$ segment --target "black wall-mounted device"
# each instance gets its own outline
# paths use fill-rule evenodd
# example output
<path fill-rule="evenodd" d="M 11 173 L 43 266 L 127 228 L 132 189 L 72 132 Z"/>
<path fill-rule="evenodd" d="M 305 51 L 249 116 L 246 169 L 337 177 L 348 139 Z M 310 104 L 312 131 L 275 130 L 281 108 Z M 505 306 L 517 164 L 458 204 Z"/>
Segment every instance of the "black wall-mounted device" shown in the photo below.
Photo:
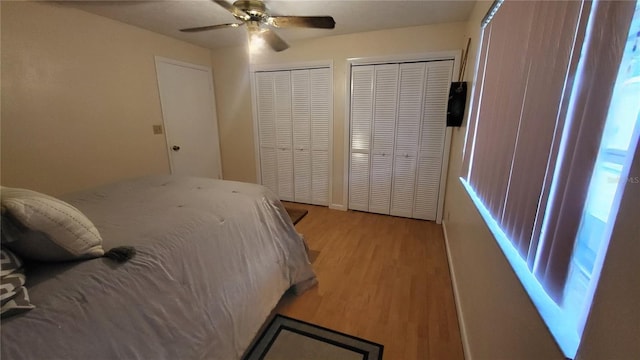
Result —
<path fill-rule="evenodd" d="M 447 110 L 447 115 L 446 126 L 455 127 L 461 127 L 464 117 L 467 94 L 467 82 L 462 81 L 466 69 L 466 65 L 471 39 L 470 37 L 467 41 L 466 49 L 463 54 L 463 58 L 462 65 L 459 70 L 458 78 L 458 82 L 452 82 L 449 94 Z"/>
<path fill-rule="evenodd" d="M 465 109 L 467 94 L 467 82 L 452 82 L 449 94 L 447 110 L 447 126 L 457 127 L 461 126 L 463 121 Z"/>

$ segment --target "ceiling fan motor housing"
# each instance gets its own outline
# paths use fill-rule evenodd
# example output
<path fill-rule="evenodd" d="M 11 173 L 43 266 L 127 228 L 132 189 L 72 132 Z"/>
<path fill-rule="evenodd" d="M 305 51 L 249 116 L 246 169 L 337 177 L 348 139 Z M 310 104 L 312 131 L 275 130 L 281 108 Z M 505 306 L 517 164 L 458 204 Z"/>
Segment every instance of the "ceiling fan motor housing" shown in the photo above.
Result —
<path fill-rule="evenodd" d="M 233 5 L 243 11 L 250 16 L 252 21 L 260 21 L 269 16 L 266 13 L 267 9 L 265 4 L 261 1 L 255 0 L 236 0 Z"/>

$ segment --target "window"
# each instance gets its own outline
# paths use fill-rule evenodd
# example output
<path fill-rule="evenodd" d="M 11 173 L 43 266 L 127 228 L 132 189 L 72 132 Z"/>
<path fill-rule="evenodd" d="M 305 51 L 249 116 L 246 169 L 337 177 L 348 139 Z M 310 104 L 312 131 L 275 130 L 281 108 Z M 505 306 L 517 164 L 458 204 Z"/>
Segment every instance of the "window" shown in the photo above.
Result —
<path fill-rule="evenodd" d="M 640 1 L 636 6 L 619 68 L 594 170 L 590 182 L 587 198 L 582 217 L 570 266 L 570 270 L 564 292 L 563 305 L 570 312 L 572 320 L 576 323 L 578 332 L 582 333 L 584 327 L 615 220 L 618 207 L 626 184 L 640 184 L 640 177 L 629 174 L 630 165 L 637 146 L 640 128 Z"/>
<path fill-rule="evenodd" d="M 640 48 L 640 8 L 633 2 L 576 1 L 568 2 L 511 2 L 496 2 L 483 22 L 483 31 L 466 139 L 461 180 L 566 357 L 573 358 L 578 347 L 625 184 L 637 180 L 628 174 L 640 131 Z"/>

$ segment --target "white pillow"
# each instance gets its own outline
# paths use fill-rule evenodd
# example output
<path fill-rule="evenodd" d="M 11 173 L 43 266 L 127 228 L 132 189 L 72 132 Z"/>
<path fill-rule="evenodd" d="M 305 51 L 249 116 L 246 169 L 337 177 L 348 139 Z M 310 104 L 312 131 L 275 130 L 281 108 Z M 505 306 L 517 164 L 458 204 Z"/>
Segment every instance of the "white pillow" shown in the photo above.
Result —
<path fill-rule="evenodd" d="M 93 223 L 75 207 L 59 199 L 33 191 L 24 189 L 1 187 L 0 192 L 3 217 L 3 239 L 8 247 L 23 257 L 44 261 L 61 261 L 99 257 L 103 255 L 102 238 Z"/>

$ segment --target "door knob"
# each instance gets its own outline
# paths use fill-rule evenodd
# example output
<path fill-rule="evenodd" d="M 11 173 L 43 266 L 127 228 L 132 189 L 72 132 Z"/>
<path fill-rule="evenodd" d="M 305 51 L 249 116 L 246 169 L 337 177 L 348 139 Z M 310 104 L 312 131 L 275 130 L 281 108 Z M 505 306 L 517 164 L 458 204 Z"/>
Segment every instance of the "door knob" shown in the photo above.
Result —
<path fill-rule="evenodd" d="M 177 151 L 176 152 L 180 150 L 180 146 L 174 145 L 172 148 L 173 151 Z"/>

